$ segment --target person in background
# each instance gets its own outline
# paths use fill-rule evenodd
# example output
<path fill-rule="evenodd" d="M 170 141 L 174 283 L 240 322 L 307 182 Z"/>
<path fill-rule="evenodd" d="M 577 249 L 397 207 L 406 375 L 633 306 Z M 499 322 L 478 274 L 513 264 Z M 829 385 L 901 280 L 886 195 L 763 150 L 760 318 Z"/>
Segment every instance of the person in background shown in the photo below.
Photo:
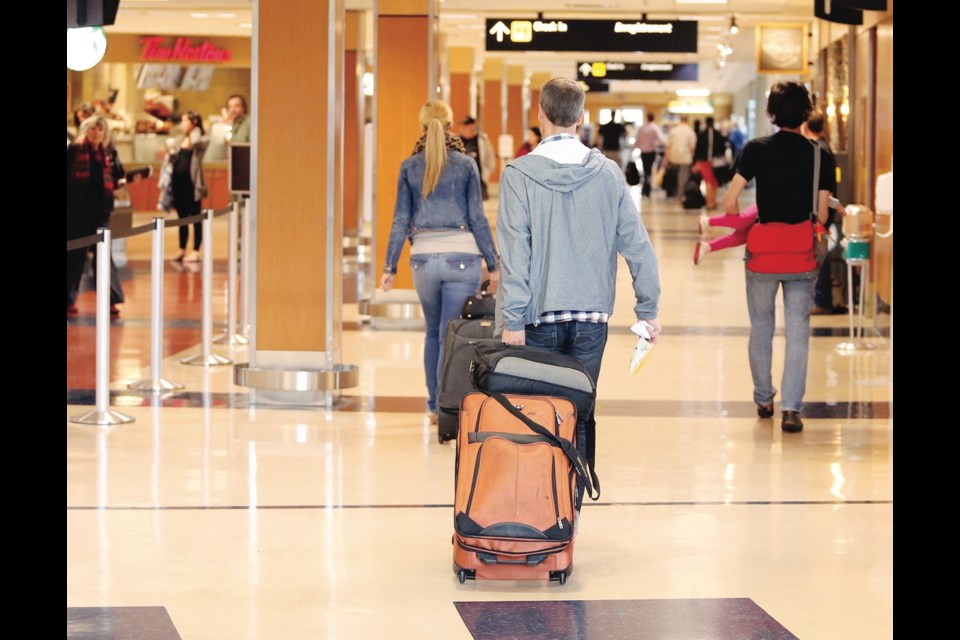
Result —
<path fill-rule="evenodd" d="M 485 202 L 489 197 L 488 188 L 488 182 L 498 164 L 495 150 L 486 133 L 480 131 L 476 120 L 472 116 L 468 116 L 462 121 L 460 137 L 466 154 L 475 160 L 480 174 L 482 198 Z"/>
<path fill-rule="evenodd" d="M 731 119 L 728 130 L 727 139 L 730 145 L 734 160 L 736 161 L 745 143 L 745 137 L 744 133 L 740 128 L 736 120 Z"/>
<path fill-rule="evenodd" d="M 759 418 L 772 418 L 774 411 L 773 400 L 777 391 L 772 382 L 772 362 L 777 293 L 782 287 L 785 328 L 785 353 L 782 378 L 781 427 L 784 432 L 795 433 L 804 429 L 801 413 L 806 385 L 811 311 L 818 271 L 813 241 L 812 208 L 820 225 L 827 221 L 829 196 L 836 186 L 834 158 L 803 136 L 802 127 L 813 109 L 805 85 L 795 81 L 777 82 L 769 91 L 766 110 L 778 131 L 773 135 L 754 139 L 746 144 L 738 160 L 735 174 L 723 199 L 724 211 L 730 216 L 740 216 L 738 197 L 749 181 L 755 179 L 758 216 L 747 237 L 748 259 L 745 266 L 746 293 L 750 325 L 748 353 L 754 388 L 753 394 Z M 819 176 L 815 185 L 814 162 L 819 161 Z"/>
<path fill-rule="evenodd" d="M 520 146 L 514 158 L 522 157 L 531 151 L 540 143 L 542 136 L 540 129 L 536 126 L 528 128 L 524 143 Z"/>
<path fill-rule="evenodd" d="M 96 234 L 100 227 L 109 227 L 110 216 L 114 207 L 114 190 L 125 183 L 123 168 L 111 150 L 109 124 L 104 116 L 97 114 L 87 118 L 80 124 L 75 142 L 67 147 L 67 241 Z M 67 252 L 67 317 L 79 313 L 75 304 L 86 263 L 88 247 L 81 247 Z M 120 315 L 117 305 L 125 301 L 119 277 L 111 257 L 111 316 Z"/>
<path fill-rule="evenodd" d="M 655 114 L 651 111 L 647 113 L 646 123 L 639 127 L 635 139 L 634 148 L 640 150 L 640 157 L 643 170 L 643 184 L 641 192 L 643 197 L 650 197 L 651 191 L 654 165 L 661 147 L 666 145 L 667 138 L 663 131 L 657 123 Z"/>
<path fill-rule="evenodd" d="M 250 127 L 251 123 L 248 114 L 248 109 L 245 97 L 239 94 L 234 94 L 229 97 L 227 101 L 223 121 L 231 126 L 231 133 L 229 139 L 231 143 L 246 143 L 250 142 Z"/>
<path fill-rule="evenodd" d="M 68 146 L 74 141 L 78 134 L 82 122 L 94 114 L 94 108 L 90 103 L 84 102 L 79 105 L 74 111 L 73 116 L 73 128 L 68 127 L 67 134 L 67 142 Z"/>
<path fill-rule="evenodd" d="M 613 312 L 619 253 L 629 268 L 636 301 L 632 311 L 637 319 L 647 321 L 652 344 L 656 342 L 661 329 L 657 318 L 660 294 L 658 260 L 618 163 L 579 142 L 576 131 L 584 116 L 585 93 L 577 81 L 555 77 L 541 87 L 538 118 L 545 139 L 530 153 L 507 164 L 502 175 L 496 228 L 501 248 L 502 269 L 497 308 L 496 332 L 505 344 L 530 345 L 577 357 L 597 383 L 608 335 L 608 320 Z M 594 469 L 596 421 L 593 413 L 578 417 L 578 448 Z"/>
<path fill-rule="evenodd" d="M 209 193 L 203 175 L 203 157 L 209 142 L 205 134 L 202 117 L 197 112 L 189 111 L 181 116 L 182 135 L 178 140 L 168 141 L 169 151 L 164 160 L 158 185 L 161 189 L 161 202 L 158 207 L 167 210 L 172 205 L 180 219 L 198 215 L 201 211 L 202 200 Z M 202 229 L 202 221 L 193 224 L 194 230 L 193 249 L 188 255 L 189 225 L 179 226 L 179 253 L 173 260 L 180 262 L 197 262 L 201 261 Z"/>
<path fill-rule="evenodd" d="M 847 314 L 848 310 L 845 305 L 833 305 L 833 265 L 831 259 L 826 259 L 821 266 L 815 290 L 814 305 L 811 311 L 811 315 Z M 809 139 L 815 141 L 821 149 L 835 159 L 824 136 L 825 119 L 822 113 L 814 111 L 806 121 L 803 128 L 804 135 Z M 831 235 L 839 239 L 841 235 L 841 218 L 845 213 L 845 209 L 836 199 L 836 191 L 831 194 L 831 204 L 836 201 L 839 206 L 835 207 L 831 206 L 825 227 Z"/>
<path fill-rule="evenodd" d="M 717 208 L 717 199 L 719 187 L 719 182 L 714 172 L 713 163 L 714 159 L 724 158 L 726 149 L 726 140 L 720 131 L 716 129 L 713 116 L 708 116 L 705 121 L 705 126 L 699 131 L 694 155 L 694 162 L 698 171 L 706 184 L 706 207 L 711 210 Z"/>
<path fill-rule="evenodd" d="M 694 152 L 697 142 L 697 135 L 688 123 L 688 116 L 680 115 L 680 121 L 671 127 L 667 136 L 667 143 L 664 158 L 665 166 L 674 166 L 677 171 L 676 197 L 681 200 L 683 196 L 683 190 L 689 179 L 691 166 L 693 162 Z"/>
<path fill-rule="evenodd" d="M 410 240 L 410 267 L 426 323 L 423 361 L 427 388 L 427 409 L 431 423 L 437 424 L 437 397 L 447 324 L 450 320 L 458 317 L 466 299 L 478 291 L 482 277 L 482 262 L 486 262 L 491 285 L 495 287 L 499 279 L 497 250 L 482 205 L 480 173 L 477 164 L 466 154 L 460 138 L 450 132 L 453 116 L 449 105 L 438 99 L 423 104 L 419 112 L 419 120 L 423 133 L 414 146 L 413 154 L 401 163 L 392 228 L 388 239 L 384 270 L 380 280 L 384 292 L 392 290 L 404 242 Z"/>
<path fill-rule="evenodd" d="M 623 159 L 621 154 L 622 140 L 626 132 L 626 127 L 621 121 L 621 115 L 618 109 L 609 121 L 601 125 L 598 129 L 599 145 L 604 155 L 615 162 L 623 171 Z"/>

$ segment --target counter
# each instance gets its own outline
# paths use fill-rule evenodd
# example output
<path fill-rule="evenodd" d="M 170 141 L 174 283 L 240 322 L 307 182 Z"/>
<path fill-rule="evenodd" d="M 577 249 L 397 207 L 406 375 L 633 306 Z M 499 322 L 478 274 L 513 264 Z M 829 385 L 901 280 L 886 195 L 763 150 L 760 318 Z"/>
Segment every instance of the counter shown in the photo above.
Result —
<path fill-rule="evenodd" d="M 153 167 L 153 172 L 150 177 L 137 179 L 127 187 L 130 195 L 130 206 L 136 211 L 156 211 L 160 193 L 157 185 L 159 177 L 160 162 L 130 162 L 123 165 L 128 172 L 134 169 L 149 165 Z M 226 162 L 208 162 L 204 161 L 204 178 L 208 188 L 208 196 L 202 200 L 202 208 L 222 209 L 230 205 L 230 198 L 228 176 L 228 166 Z"/>

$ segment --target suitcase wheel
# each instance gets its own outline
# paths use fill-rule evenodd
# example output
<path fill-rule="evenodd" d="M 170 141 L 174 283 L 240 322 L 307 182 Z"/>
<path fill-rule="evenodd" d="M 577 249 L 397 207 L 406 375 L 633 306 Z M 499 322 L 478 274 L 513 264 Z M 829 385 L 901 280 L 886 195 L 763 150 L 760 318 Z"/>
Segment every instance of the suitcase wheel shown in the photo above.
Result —
<path fill-rule="evenodd" d="M 475 580 L 475 570 L 460 569 L 457 573 L 458 580 L 462 585 L 468 579 Z"/>
<path fill-rule="evenodd" d="M 550 581 L 558 581 L 560 585 L 565 585 L 568 573 L 565 571 L 550 571 Z"/>
<path fill-rule="evenodd" d="M 438 440 L 441 445 L 446 441 L 456 439 L 459 426 L 459 412 L 453 413 L 449 413 L 443 410 L 438 410 Z"/>

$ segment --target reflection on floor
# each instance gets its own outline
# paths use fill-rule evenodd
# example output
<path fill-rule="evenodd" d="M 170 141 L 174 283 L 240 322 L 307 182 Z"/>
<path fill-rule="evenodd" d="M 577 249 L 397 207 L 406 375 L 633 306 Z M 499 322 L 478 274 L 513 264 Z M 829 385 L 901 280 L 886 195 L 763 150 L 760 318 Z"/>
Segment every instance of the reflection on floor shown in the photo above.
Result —
<path fill-rule="evenodd" d="M 633 343 L 629 276 L 622 264 L 607 350 L 598 386 L 598 468 L 603 498 L 584 507 L 572 574 L 565 584 L 458 581 L 452 567 L 453 441 L 440 445 L 426 416 L 419 330 L 371 329 L 354 304 L 370 284 L 362 272 L 348 275 L 342 339 L 343 362 L 360 366 L 360 380 L 333 409 L 252 405 L 248 389 L 233 384 L 233 367 L 182 364 L 207 348 L 237 364 L 249 361 L 246 344 L 202 343 L 202 272 L 165 263 L 161 374 L 185 388 L 151 395 L 127 387 L 151 374 L 150 237 L 128 237 L 120 256 L 127 301 L 109 327 L 109 407 L 134 421 L 112 427 L 71 423 L 97 401 L 95 292 L 84 291 L 67 326 L 67 578 L 68 638 L 221 639 L 253 638 L 590 639 L 892 638 L 892 329 L 890 314 L 865 312 L 866 338 L 851 339 L 848 316 L 813 316 L 804 431 L 785 435 L 778 421 L 756 418 L 746 351 L 748 328 L 740 249 L 717 252 L 693 266 L 698 211 L 686 211 L 657 192 L 641 206 L 661 267 L 663 339 L 640 373 L 628 374 Z M 226 217 L 214 221 L 212 299 L 214 338 L 227 332 Z M 774 371 L 783 369 L 782 325 L 775 338 Z M 175 228 L 165 242 L 171 257 L 176 246 Z"/>

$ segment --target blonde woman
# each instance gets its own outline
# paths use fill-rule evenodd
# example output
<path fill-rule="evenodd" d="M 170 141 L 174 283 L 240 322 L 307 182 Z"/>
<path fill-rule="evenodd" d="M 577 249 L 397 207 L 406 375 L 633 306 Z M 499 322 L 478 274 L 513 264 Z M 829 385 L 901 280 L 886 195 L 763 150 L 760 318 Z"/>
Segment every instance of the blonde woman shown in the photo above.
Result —
<path fill-rule="evenodd" d="M 76 139 L 67 148 L 67 241 L 95 234 L 100 227 L 107 227 L 114 207 L 114 190 L 125 182 L 124 171 L 110 145 L 110 134 L 108 122 L 102 115 L 93 115 L 80 123 Z M 88 248 L 84 247 L 67 252 L 67 316 L 74 315 L 78 312 L 75 304 L 83 274 Z M 117 305 L 125 301 L 116 268 L 111 262 L 112 271 L 111 304 L 111 314 L 115 316 L 119 314 Z"/>
<path fill-rule="evenodd" d="M 439 367 L 443 360 L 444 333 L 449 320 L 457 318 L 467 297 L 476 293 L 480 285 L 484 260 L 494 289 L 499 276 L 497 251 L 489 225 L 483 211 L 479 172 L 476 162 L 464 153 L 464 147 L 459 137 L 451 133 L 452 111 L 445 102 L 435 100 L 426 103 L 419 111 L 419 120 L 423 133 L 416 144 L 412 155 L 401 163 L 393 221 L 380 288 L 388 292 L 393 286 L 400 254 L 407 239 L 411 242 L 410 261 L 415 286 L 426 321 L 424 364 L 428 396 L 427 410 L 434 425 L 436 420 Z"/>

